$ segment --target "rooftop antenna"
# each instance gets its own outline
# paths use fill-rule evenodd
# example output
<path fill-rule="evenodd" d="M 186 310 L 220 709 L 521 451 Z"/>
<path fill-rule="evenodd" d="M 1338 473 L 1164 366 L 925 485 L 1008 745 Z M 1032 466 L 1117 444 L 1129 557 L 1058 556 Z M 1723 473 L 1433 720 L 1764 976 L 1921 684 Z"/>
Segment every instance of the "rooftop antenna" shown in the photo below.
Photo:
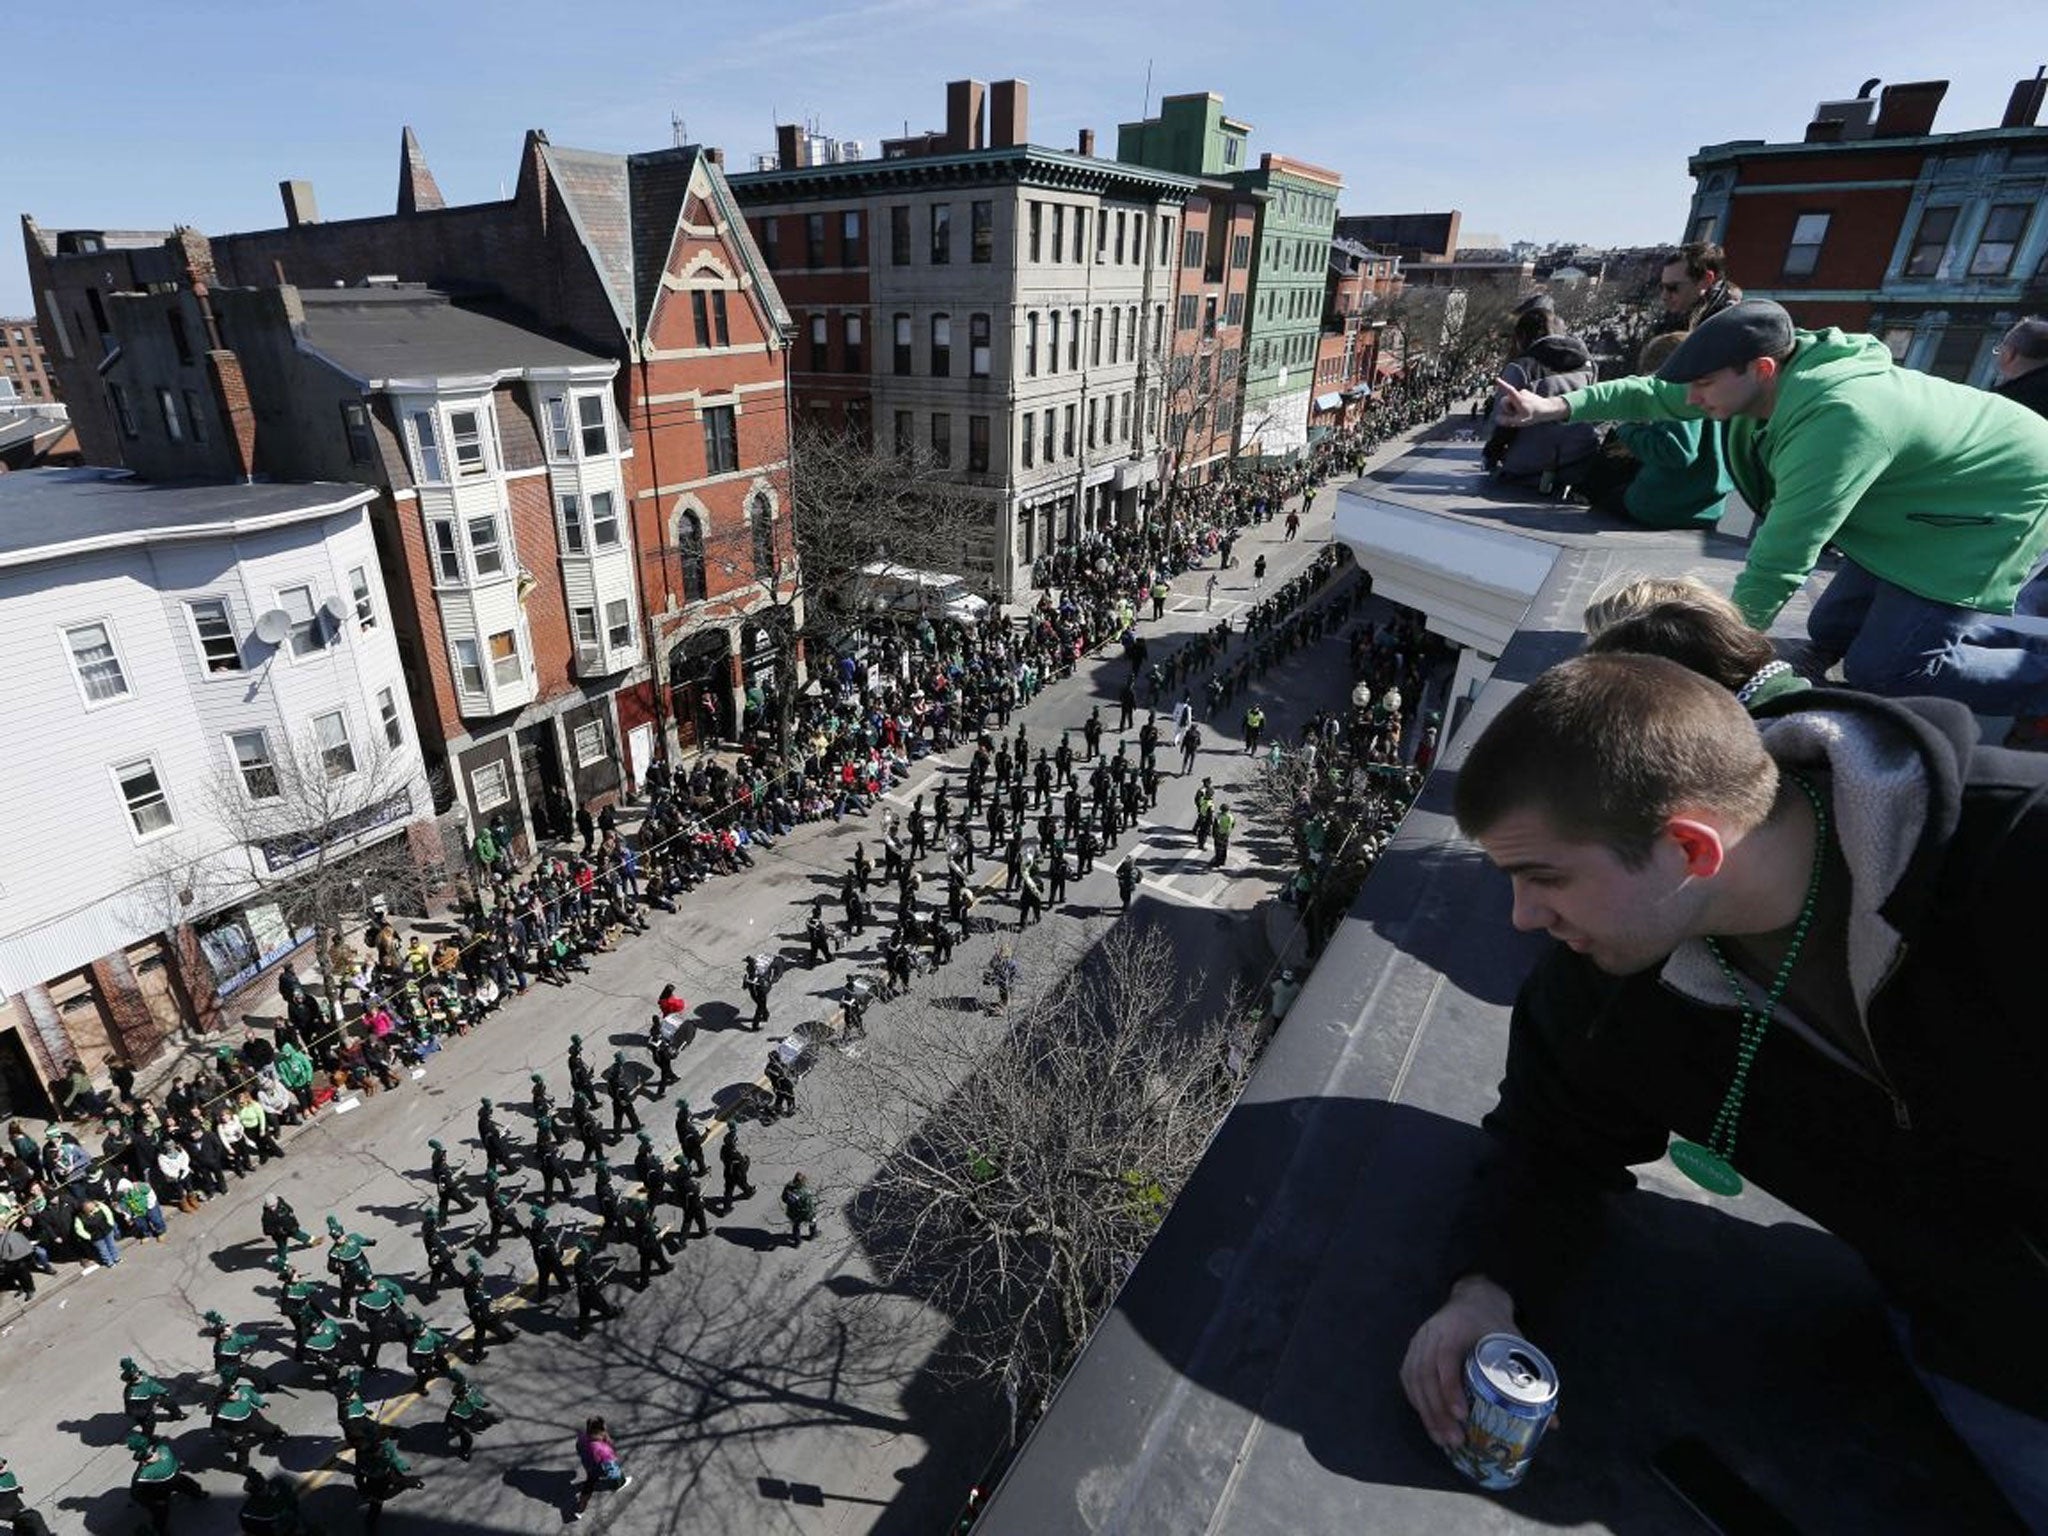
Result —
<path fill-rule="evenodd" d="M 688 142 L 686 122 L 672 110 L 671 120 L 672 143 L 674 147 L 681 147 Z"/>
<path fill-rule="evenodd" d="M 1140 117 L 1142 121 L 1149 117 L 1150 103 L 1150 92 L 1153 69 L 1153 60 L 1148 57 L 1144 91 L 1144 95 Z"/>

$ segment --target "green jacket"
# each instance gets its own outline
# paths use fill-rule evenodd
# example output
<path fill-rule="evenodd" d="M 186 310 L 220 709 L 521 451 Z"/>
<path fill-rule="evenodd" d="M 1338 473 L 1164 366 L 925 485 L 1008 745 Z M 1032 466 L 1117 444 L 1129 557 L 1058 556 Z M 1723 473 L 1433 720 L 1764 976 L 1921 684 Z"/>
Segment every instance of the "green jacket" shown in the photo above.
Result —
<path fill-rule="evenodd" d="M 1616 434 L 1642 466 L 1624 492 L 1624 508 L 1631 521 L 1656 529 L 1714 525 L 1720 517 L 1732 482 L 1726 469 L 1723 426 L 1718 422 L 1674 421 L 1620 424 Z"/>
<path fill-rule="evenodd" d="M 2019 587 L 2048 545 L 2048 421 L 2004 398 L 1896 366 L 1881 340 L 1832 329 L 1796 332 L 1797 350 L 1780 377 L 1775 412 L 1768 422 L 1740 416 L 1726 425 L 1726 449 L 1733 482 L 1761 518 L 1732 597 L 1750 623 L 1765 628 L 1805 580 L 1829 542 L 1873 575 L 1934 602 L 2009 614 Z M 1594 385 L 1566 396 L 1575 419 L 1622 421 L 1695 420 L 1702 414 L 1685 402 L 1685 387 L 1639 376 Z"/>

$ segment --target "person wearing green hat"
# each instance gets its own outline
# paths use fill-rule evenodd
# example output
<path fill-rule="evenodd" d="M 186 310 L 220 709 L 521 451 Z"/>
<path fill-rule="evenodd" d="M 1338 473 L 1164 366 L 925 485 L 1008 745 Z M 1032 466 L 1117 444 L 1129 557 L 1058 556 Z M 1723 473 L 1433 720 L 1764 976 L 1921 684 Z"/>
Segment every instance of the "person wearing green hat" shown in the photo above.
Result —
<path fill-rule="evenodd" d="M 495 1167 L 488 1167 L 484 1177 L 484 1204 L 490 1217 L 490 1230 L 485 1240 L 494 1252 L 504 1229 L 509 1228 L 516 1235 L 524 1231 L 516 1210 L 516 1191 L 502 1183 Z"/>
<path fill-rule="evenodd" d="M 365 1529 L 374 1531 L 379 1525 L 384 1504 L 401 1491 L 422 1489 L 425 1483 L 412 1470 L 391 1439 L 380 1437 L 366 1454 L 358 1452 L 354 1474 L 356 1489 L 366 1505 L 364 1520 Z"/>
<path fill-rule="evenodd" d="M 246 1467 L 251 1449 L 259 1443 L 274 1445 L 285 1439 L 285 1431 L 264 1416 L 266 1401 L 234 1366 L 223 1369 L 222 1381 L 212 1408 L 210 1427 L 237 1467 Z"/>
<path fill-rule="evenodd" d="M 244 1501 L 237 1516 L 244 1536 L 297 1536 L 304 1530 L 296 1485 L 283 1473 L 267 1477 L 251 1467 L 243 1472 Z"/>
<path fill-rule="evenodd" d="M 406 1313 L 403 1320 L 409 1331 L 406 1347 L 406 1360 L 414 1375 L 413 1391 L 424 1396 L 433 1378 L 448 1376 L 452 1368 L 446 1336 L 430 1326 L 424 1318 L 415 1313 Z"/>
<path fill-rule="evenodd" d="M 337 1279 L 341 1292 L 338 1311 L 343 1317 L 349 1314 L 355 1296 L 370 1285 L 373 1275 L 366 1249 L 376 1245 L 376 1240 L 346 1231 L 338 1219 L 331 1213 L 326 1219 L 326 1228 L 331 1244 L 327 1260 L 328 1271 Z"/>
<path fill-rule="evenodd" d="M 275 1385 L 265 1374 L 256 1370 L 251 1362 L 251 1356 L 259 1341 L 256 1337 L 231 1326 L 218 1310 L 208 1310 L 203 1315 L 202 1335 L 212 1339 L 213 1367 L 226 1381 L 238 1372 L 263 1391 L 275 1391 Z"/>
<path fill-rule="evenodd" d="M 461 1367 L 451 1367 L 447 1374 L 455 1389 L 444 1422 L 458 1458 L 466 1463 L 472 1458 L 474 1437 L 500 1422 L 499 1416 L 485 1394 L 472 1383 Z"/>
<path fill-rule="evenodd" d="M 209 1493 L 195 1478 L 183 1471 L 178 1456 L 169 1442 L 153 1434 L 136 1431 L 127 1436 L 125 1444 L 138 1465 L 131 1478 L 130 1493 L 133 1500 L 148 1515 L 153 1531 L 162 1536 L 168 1532 L 170 1507 L 173 1497 L 179 1495 L 198 1500 L 208 1499 Z"/>
<path fill-rule="evenodd" d="M 567 1052 L 567 1065 L 571 1082 L 572 1094 L 587 1097 L 593 1100 L 597 1097 L 595 1080 L 584 1057 L 581 1034 L 572 1034 Z"/>
<path fill-rule="evenodd" d="M 420 1234 L 428 1269 L 427 1281 L 430 1300 L 436 1299 L 443 1286 L 460 1286 L 460 1274 L 456 1264 L 454 1251 L 439 1223 L 432 1215 L 422 1216 Z"/>
<path fill-rule="evenodd" d="M 549 1212 L 544 1205 L 536 1203 L 529 1207 L 529 1220 L 525 1232 L 536 1268 L 538 1283 L 536 1300 L 545 1301 L 550 1293 L 551 1282 L 566 1292 L 573 1288 L 564 1266 L 557 1236 L 549 1225 Z"/>
<path fill-rule="evenodd" d="M 158 1415 L 182 1422 L 188 1415 L 175 1400 L 165 1384 L 142 1370 L 132 1357 L 124 1357 L 118 1362 L 123 1384 L 124 1409 L 137 1430 L 148 1435 L 154 1435 Z"/>
<path fill-rule="evenodd" d="M 610 1101 L 612 1117 L 612 1132 L 615 1137 L 623 1134 L 628 1125 L 637 1134 L 643 1127 L 633 1102 L 637 1093 L 638 1081 L 637 1072 L 627 1060 L 623 1051 L 618 1051 L 605 1075 L 604 1085 Z"/>
<path fill-rule="evenodd" d="M 508 1172 L 516 1170 L 518 1164 L 503 1130 L 496 1122 L 492 1099 L 482 1098 L 477 1118 L 478 1139 L 486 1157 L 487 1166 L 495 1169 L 501 1166 Z"/>
<path fill-rule="evenodd" d="M 534 1072 L 529 1076 L 532 1085 L 530 1097 L 533 1117 L 536 1125 L 554 1120 L 557 1107 L 542 1073 Z"/>
<path fill-rule="evenodd" d="M 447 1223 L 451 1204 L 465 1213 L 476 1208 L 476 1200 L 463 1189 L 459 1175 L 453 1168 L 445 1146 L 437 1139 L 430 1139 L 428 1144 L 432 1152 L 431 1175 L 435 1186 L 437 1202 L 436 1219 L 443 1227 Z"/>
<path fill-rule="evenodd" d="M 23 1489 L 4 1455 L 0 1455 L 0 1522 L 5 1522 L 16 1536 L 50 1536 L 50 1530 L 40 1513 L 28 1505 Z"/>
<path fill-rule="evenodd" d="M 405 1325 L 405 1294 L 396 1281 L 388 1276 L 376 1276 L 358 1300 L 356 1306 L 358 1320 L 364 1329 L 363 1357 L 366 1367 L 375 1370 L 382 1347 L 388 1343 L 404 1344 L 407 1337 Z"/>
<path fill-rule="evenodd" d="M 472 1328 L 471 1362 L 481 1362 L 487 1355 L 487 1338 L 510 1344 L 517 1337 L 509 1325 L 493 1308 L 480 1256 L 472 1253 L 467 1256 L 466 1269 L 461 1282 L 464 1309 Z"/>

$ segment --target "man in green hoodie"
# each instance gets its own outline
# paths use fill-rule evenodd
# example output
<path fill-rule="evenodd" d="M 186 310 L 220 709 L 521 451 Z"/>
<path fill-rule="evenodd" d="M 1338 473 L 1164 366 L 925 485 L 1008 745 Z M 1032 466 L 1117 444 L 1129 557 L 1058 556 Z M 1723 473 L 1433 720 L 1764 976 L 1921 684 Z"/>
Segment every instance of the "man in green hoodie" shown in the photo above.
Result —
<path fill-rule="evenodd" d="M 1760 520 L 1732 596 L 1748 622 L 1765 629 L 1805 581 L 1828 544 L 1848 558 L 1809 615 L 1808 630 L 1823 665 L 1840 660 L 1849 686 L 1878 694 L 1944 694 L 1984 713 L 2023 716 L 2018 732 L 2048 741 L 2048 642 L 1999 625 L 2048 549 L 2048 421 L 1995 396 L 1896 366 L 1882 341 L 1837 330 L 1799 331 L 1780 305 L 1747 299 L 1704 322 L 1653 377 L 1634 377 L 1596 384 L 1555 400 L 1503 386 L 1500 417 L 1511 424 L 1569 419 L 1635 421 L 1708 419 L 1727 423 L 1727 468 Z"/>

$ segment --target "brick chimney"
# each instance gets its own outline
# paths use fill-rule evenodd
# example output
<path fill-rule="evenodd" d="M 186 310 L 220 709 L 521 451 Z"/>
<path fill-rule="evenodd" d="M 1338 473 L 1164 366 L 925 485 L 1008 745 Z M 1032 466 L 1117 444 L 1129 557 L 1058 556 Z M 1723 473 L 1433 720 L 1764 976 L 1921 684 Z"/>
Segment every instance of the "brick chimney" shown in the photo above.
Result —
<path fill-rule="evenodd" d="M 1083 128 L 1078 131 L 1076 153 L 1084 157 L 1093 157 L 1095 150 L 1095 134 L 1093 128 Z"/>
<path fill-rule="evenodd" d="M 2032 80 L 2021 80 L 2014 87 L 2000 124 L 2001 128 L 2020 128 L 2036 126 L 2044 101 L 2044 96 L 2048 96 L 2048 66 L 2043 66 Z"/>
<path fill-rule="evenodd" d="M 806 163 L 808 152 L 808 136 L 800 124 L 779 124 L 776 129 L 777 141 L 777 164 L 779 169 L 788 170 L 799 168 Z"/>
<path fill-rule="evenodd" d="M 312 184 L 303 180 L 283 180 L 279 184 L 287 225 L 293 227 L 321 222 Z"/>
<path fill-rule="evenodd" d="M 714 146 L 705 146 L 702 151 L 705 158 L 713 165 L 723 169 L 725 162 L 725 156 L 722 147 Z"/>
<path fill-rule="evenodd" d="M 986 148 L 984 113 L 986 87 L 983 82 L 969 79 L 950 82 L 946 86 L 947 118 L 945 149 L 947 153 L 960 153 Z"/>
<path fill-rule="evenodd" d="M 1944 80 L 1904 83 L 1885 87 L 1882 93 L 1873 136 L 1879 138 L 1924 136 L 1932 133 L 1937 112 L 1950 83 Z"/>
<path fill-rule="evenodd" d="M 990 92 L 988 141 L 991 148 L 1006 148 L 1028 144 L 1029 87 L 1027 82 L 1012 79 L 994 82 Z"/>

